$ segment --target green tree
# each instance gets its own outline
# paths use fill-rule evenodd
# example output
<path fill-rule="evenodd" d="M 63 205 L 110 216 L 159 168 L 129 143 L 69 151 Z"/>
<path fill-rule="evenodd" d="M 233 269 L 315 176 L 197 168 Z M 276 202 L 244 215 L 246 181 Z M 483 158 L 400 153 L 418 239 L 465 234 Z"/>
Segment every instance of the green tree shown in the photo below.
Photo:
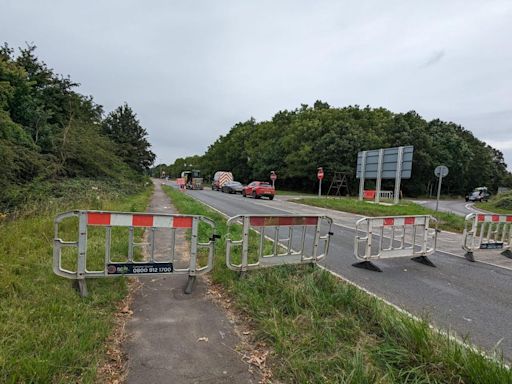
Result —
<path fill-rule="evenodd" d="M 124 103 L 109 114 L 104 120 L 102 125 L 104 133 L 113 141 L 117 144 L 116 149 L 116 154 L 127 164 L 134 170 L 140 173 L 148 170 L 155 160 L 155 155 L 150 149 L 150 144 L 146 138 L 147 134 L 146 130 L 141 126 L 135 114 L 128 104 Z"/>

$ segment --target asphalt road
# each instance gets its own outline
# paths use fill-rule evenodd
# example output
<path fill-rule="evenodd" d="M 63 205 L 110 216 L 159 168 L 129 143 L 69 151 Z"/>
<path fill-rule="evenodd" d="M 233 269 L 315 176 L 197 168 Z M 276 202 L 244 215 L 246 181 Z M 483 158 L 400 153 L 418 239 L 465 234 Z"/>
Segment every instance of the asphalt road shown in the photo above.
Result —
<path fill-rule="evenodd" d="M 403 258 L 380 260 L 377 263 L 384 273 L 373 272 L 352 267 L 354 261 L 353 252 L 354 230 L 341 226 L 335 225 L 329 254 L 323 263 L 327 268 L 382 298 L 418 316 L 427 316 L 435 326 L 445 330 L 453 331 L 460 337 L 469 336 L 470 341 L 489 351 L 498 346 L 508 360 L 512 360 L 512 329 L 510 321 L 512 317 L 512 271 L 480 263 L 467 263 L 464 259 L 441 252 L 437 252 L 429 258 L 436 264 L 437 268 L 428 267 Z M 208 190 L 187 192 L 191 195 L 231 217 L 240 214 L 284 214 L 289 213 L 284 209 L 276 209 L 276 202 L 262 199 L 255 200 L 237 195 L 230 195 Z"/>
<path fill-rule="evenodd" d="M 439 211 L 451 213 L 461 216 L 466 216 L 467 214 L 482 211 L 475 208 L 473 203 L 469 202 L 465 202 L 464 198 L 459 200 L 439 200 Z M 435 209 L 436 205 L 436 200 L 411 200 L 414 202 L 427 208 Z"/>

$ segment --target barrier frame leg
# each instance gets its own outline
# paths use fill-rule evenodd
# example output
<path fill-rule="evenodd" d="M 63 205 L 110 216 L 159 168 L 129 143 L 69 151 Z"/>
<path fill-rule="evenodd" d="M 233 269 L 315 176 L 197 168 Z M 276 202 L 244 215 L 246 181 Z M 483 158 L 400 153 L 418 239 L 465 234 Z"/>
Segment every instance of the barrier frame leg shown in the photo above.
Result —
<path fill-rule="evenodd" d="M 370 261 L 366 260 L 364 261 L 363 261 L 352 264 L 353 267 L 364 269 L 376 272 L 382 272 L 382 270 L 376 265 Z"/>
<path fill-rule="evenodd" d="M 464 256 L 467 260 L 471 262 L 475 262 L 474 256 L 473 252 L 469 252 L 469 251 L 465 253 Z"/>
<path fill-rule="evenodd" d="M 87 297 L 88 295 L 88 291 L 86 281 L 85 279 L 75 279 L 77 280 L 73 280 L 72 284 L 74 289 L 79 293 L 81 297 Z"/>
<path fill-rule="evenodd" d="M 192 293 L 195 286 L 196 281 L 196 277 L 195 275 L 193 276 L 188 276 L 188 278 L 186 286 L 184 290 L 185 295 L 186 294 L 190 294 Z"/>
<path fill-rule="evenodd" d="M 421 264 L 436 268 L 435 267 L 437 266 L 426 256 L 422 255 L 423 256 L 418 256 L 410 259 Z"/>

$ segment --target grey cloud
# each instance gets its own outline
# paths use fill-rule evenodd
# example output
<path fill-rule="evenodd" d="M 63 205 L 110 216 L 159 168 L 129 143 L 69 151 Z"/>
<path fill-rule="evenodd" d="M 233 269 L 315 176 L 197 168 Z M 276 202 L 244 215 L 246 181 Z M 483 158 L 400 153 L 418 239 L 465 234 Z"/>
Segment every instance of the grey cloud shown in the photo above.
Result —
<path fill-rule="evenodd" d="M 73 2 L 57 0 L 51 2 L 5 0 L 0 13 L 0 37 L 12 46 L 23 45 L 25 41 L 32 41 L 39 46 L 38 54 L 55 70 L 82 84 L 80 90 L 91 95 L 109 111 L 126 101 L 132 106 L 149 135 L 160 162 L 171 162 L 178 157 L 202 153 L 220 134 L 226 134 L 233 125 L 254 116 L 258 120 L 269 119 L 277 110 L 290 109 L 321 99 L 334 106 L 354 104 L 384 107 L 399 112 L 413 109 L 428 119 L 437 118 L 458 122 L 483 140 L 495 140 L 498 147 L 511 139 L 510 125 L 512 115 L 492 112 L 509 110 L 512 97 L 512 25 L 512 2 L 505 0 L 486 1 L 438 0 L 421 3 L 401 0 L 357 2 L 286 0 L 278 2 L 267 0 L 256 2 L 227 0 L 186 2 L 157 0 L 148 3 L 132 0 Z M 512 152 L 505 150 L 507 162 L 512 163 Z"/>
<path fill-rule="evenodd" d="M 422 66 L 423 67 L 428 67 L 433 65 L 439 62 L 445 55 L 445 51 L 444 50 L 440 50 L 431 54 L 430 56 Z"/>

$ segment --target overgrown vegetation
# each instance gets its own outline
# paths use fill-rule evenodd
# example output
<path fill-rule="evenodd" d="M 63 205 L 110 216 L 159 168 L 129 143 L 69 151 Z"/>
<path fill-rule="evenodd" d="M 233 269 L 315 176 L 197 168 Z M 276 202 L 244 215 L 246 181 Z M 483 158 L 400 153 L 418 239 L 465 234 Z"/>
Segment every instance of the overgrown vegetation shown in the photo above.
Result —
<path fill-rule="evenodd" d="M 163 187 L 180 213 L 206 215 L 215 220 L 221 238 L 216 245 L 216 263 L 212 275 L 213 281 L 223 285 L 233 297 L 236 307 L 248 315 L 255 330 L 254 339 L 268 343 L 276 353 L 272 356 L 273 370 L 278 379 L 284 382 L 317 383 L 468 383 L 512 383 L 512 373 L 499 361 L 492 361 L 430 329 L 427 321 L 415 321 L 356 288 L 339 280 L 329 273 L 318 268 L 289 266 L 249 272 L 243 280 L 225 267 L 224 255 L 226 232 L 226 219 L 192 198 L 169 187 Z"/>
<path fill-rule="evenodd" d="M 435 217 L 439 220 L 438 225 L 439 229 L 457 232 L 462 232 L 464 228 L 464 217 L 455 214 L 443 212 L 438 212 L 409 201 L 402 201 L 396 205 L 387 205 L 375 204 L 371 202 L 361 201 L 351 198 L 338 198 L 332 199 L 320 198 L 306 198 L 291 201 L 303 204 L 353 213 L 368 216 L 390 216 L 413 215 L 431 215 Z"/>
<path fill-rule="evenodd" d="M 508 172 L 501 152 L 478 139 L 469 131 L 454 123 L 437 120 L 427 121 L 414 111 L 403 113 L 394 113 L 384 108 L 376 108 L 353 106 L 334 108 L 318 100 L 313 107 L 305 105 L 291 111 L 279 111 L 268 121 L 257 122 L 253 119 L 235 124 L 226 136 L 220 136 L 208 149 L 204 155 L 177 159 L 171 166 L 160 165 L 153 170 L 156 177 L 162 169 L 172 176 L 176 176 L 188 165 L 195 169 L 201 169 L 206 177 L 211 177 L 216 170 L 231 170 L 236 179 L 245 182 L 260 179 L 268 180 L 271 169 L 278 173 L 278 188 L 313 191 L 317 185 L 316 172 L 318 166 L 322 166 L 326 172 L 325 182 L 330 182 L 333 171 L 343 171 L 349 174 L 352 194 L 358 189 L 355 177 L 356 156 L 358 151 L 404 145 L 414 145 L 413 171 L 412 179 L 403 181 L 403 191 L 407 196 L 427 195 L 435 189 L 436 178 L 433 173 L 436 166 L 442 164 L 450 168 L 450 176 L 443 180 L 443 194 L 463 195 L 477 186 L 485 185 L 494 191 L 500 186 L 512 186 L 512 175 Z M 394 189 L 389 180 L 384 180 L 383 189 Z M 367 188 L 372 188 L 369 180 Z"/>
<path fill-rule="evenodd" d="M 154 156 L 146 139 L 147 133 L 140 125 L 130 107 L 125 104 L 103 118 L 103 108 L 94 102 L 91 96 L 84 96 L 75 90 L 78 85 L 69 78 L 59 75 L 36 57 L 34 45 L 20 50 L 18 55 L 6 44 L 0 48 L 0 164 L 0 212 L 11 212 L 33 203 L 34 199 L 42 200 L 63 189 L 60 184 L 75 178 L 101 180 L 122 184 L 140 181 L 140 176 L 153 162 Z"/>
<path fill-rule="evenodd" d="M 488 211 L 498 213 L 508 214 L 512 214 L 512 192 L 507 192 L 502 194 L 494 196 L 489 202 L 481 203 L 476 203 L 476 207 L 481 208 Z"/>
<path fill-rule="evenodd" d="M 56 213 L 70 209 L 98 209 L 128 211 L 144 211 L 152 190 L 149 185 L 136 187 L 137 194 L 129 196 L 106 184 L 96 183 L 95 188 L 84 192 L 81 185 L 74 185 L 81 195 L 61 199 L 58 205 L 52 205 L 42 213 L 27 216 L 0 224 L 0 307 L 0 383 L 68 383 L 77 382 L 90 383 L 94 382 L 98 365 L 105 353 L 105 341 L 112 329 L 114 312 L 117 304 L 127 293 L 126 278 L 88 280 L 90 295 L 86 298 L 80 298 L 71 286 L 71 281 L 54 275 L 52 268 L 53 219 Z M 88 238 L 88 248 L 104 248 L 105 235 L 104 231 L 90 231 Z M 77 239 L 77 222 L 72 222 L 64 227 L 61 238 L 70 241 Z M 67 266 L 74 269 L 76 265 L 76 249 L 67 248 Z M 126 237 L 113 239 L 112 249 L 121 252 L 126 245 Z M 91 259 L 91 263 L 97 265 L 101 260 Z"/>

